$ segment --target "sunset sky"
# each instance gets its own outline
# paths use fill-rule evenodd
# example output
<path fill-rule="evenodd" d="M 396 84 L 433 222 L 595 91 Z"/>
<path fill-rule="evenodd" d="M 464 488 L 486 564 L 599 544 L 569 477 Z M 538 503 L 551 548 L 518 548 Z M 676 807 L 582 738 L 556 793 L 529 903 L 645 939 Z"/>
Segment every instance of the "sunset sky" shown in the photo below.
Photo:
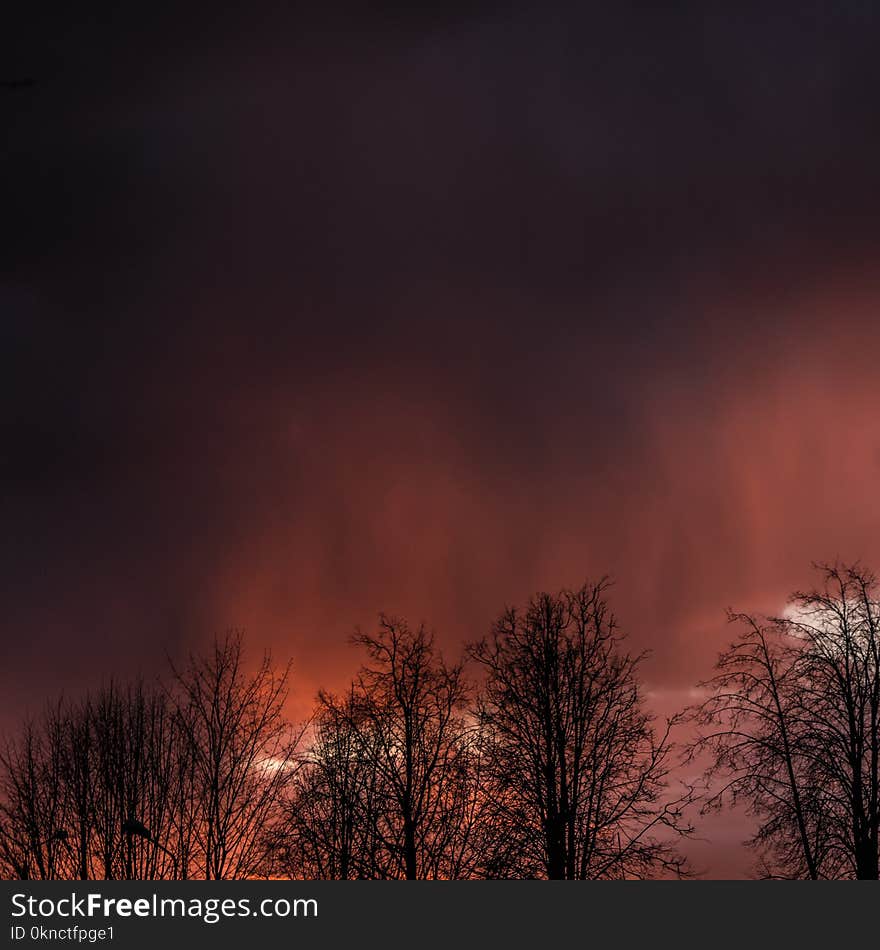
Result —
<path fill-rule="evenodd" d="M 63 18 L 4 22 L 0 51 L 0 461 L 0 597 L 4 609 L 0 723 L 8 727 L 53 694 L 144 671 L 232 626 L 246 628 L 250 645 L 294 660 L 294 714 L 306 713 L 318 686 L 342 687 L 360 662 L 346 638 L 382 610 L 429 624 L 449 653 L 484 634 L 503 605 L 608 573 L 616 579 L 612 603 L 635 648 L 651 648 L 647 687 L 660 713 L 685 705 L 729 638 L 724 608 L 779 611 L 791 589 L 811 583 L 810 561 L 840 557 L 880 566 L 880 123 L 878 115 L 880 8 L 868 3 L 735 5 L 723 16 L 701 4 L 554 11 L 551 4 L 442 4 L 418 13 L 399 3 L 323 17 L 266 5 L 259 14 L 241 4 L 188 20 L 158 4 L 146 20 L 117 5 L 92 16 L 74 4 Z M 742 819 L 714 818 L 693 854 L 714 875 L 743 873 Z"/>

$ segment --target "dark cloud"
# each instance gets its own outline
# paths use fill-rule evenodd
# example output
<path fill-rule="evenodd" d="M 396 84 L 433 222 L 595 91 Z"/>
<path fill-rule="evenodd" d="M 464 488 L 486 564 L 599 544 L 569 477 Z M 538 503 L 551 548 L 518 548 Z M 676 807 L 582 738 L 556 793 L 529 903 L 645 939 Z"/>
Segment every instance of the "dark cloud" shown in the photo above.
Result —
<path fill-rule="evenodd" d="M 354 665 L 344 638 L 384 608 L 435 624 L 450 647 L 481 634 L 502 603 L 608 571 L 617 576 L 616 605 L 638 645 L 653 647 L 652 684 L 672 707 L 706 671 L 723 638 L 724 607 L 776 607 L 814 557 L 878 556 L 876 310 L 879 133 L 875 118 L 877 9 L 855 4 L 740 7 L 723 15 L 697 3 L 670 10 L 441 5 L 423 12 L 401 4 L 323 16 L 279 7 L 259 15 L 229 6 L 190 19 L 160 8 L 141 21 L 128 12 L 21 22 L 4 31 L 3 71 L 36 84 L 3 91 L 0 255 L 2 568 L 6 665 L 0 685 L 14 710 L 114 671 L 155 667 L 164 653 L 236 624 L 298 661 L 303 709 L 317 684 L 338 685 Z"/>

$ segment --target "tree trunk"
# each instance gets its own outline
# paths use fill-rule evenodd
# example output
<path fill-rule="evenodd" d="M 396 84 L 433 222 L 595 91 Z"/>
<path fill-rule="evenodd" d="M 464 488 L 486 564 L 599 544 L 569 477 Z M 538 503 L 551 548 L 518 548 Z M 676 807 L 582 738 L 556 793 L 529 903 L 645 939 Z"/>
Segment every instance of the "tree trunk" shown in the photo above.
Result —
<path fill-rule="evenodd" d="M 415 830 L 414 824 L 411 819 L 406 818 L 404 824 L 404 847 L 405 869 L 406 879 L 411 880 L 417 879 L 417 866 L 416 853 Z"/>

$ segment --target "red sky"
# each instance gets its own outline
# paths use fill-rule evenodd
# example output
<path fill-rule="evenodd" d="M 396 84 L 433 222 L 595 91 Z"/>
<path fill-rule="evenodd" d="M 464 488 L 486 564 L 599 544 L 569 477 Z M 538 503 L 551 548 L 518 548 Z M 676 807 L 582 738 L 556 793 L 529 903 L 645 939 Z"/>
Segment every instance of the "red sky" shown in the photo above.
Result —
<path fill-rule="evenodd" d="M 5 63 L 40 82 L 3 102 L 11 143 L 3 155 L 3 205 L 8 211 L 0 277 L 5 369 L 2 394 L 4 663 L 0 675 L 5 725 L 61 689 L 75 692 L 108 676 L 146 670 L 229 627 L 245 627 L 252 647 L 294 657 L 294 713 L 305 713 L 318 686 L 341 687 L 359 664 L 346 638 L 384 611 L 429 624 L 450 653 L 483 634 L 503 605 L 609 573 L 616 579 L 612 603 L 634 647 L 651 649 L 647 687 L 661 713 L 682 706 L 726 642 L 725 608 L 778 611 L 790 590 L 810 583 L 810 561 L 839 557 L 880 565 L 880 413 L 877 171 L 880 145 L 871 90 L 877 69 L 869 11 L 747 11 L 729 19 L 692 6 L 673 15 L 464 12 L 404 13 L 392 5 L 373 18 L 298 21 L 285 13 L 245 30 L 233 10 L 201 25 L 176 20 L 22 23 Z M 715 876 L 743 872 L 742 819 L 721 815 L 704 826 L 712 842 L 693 851 Z"/>

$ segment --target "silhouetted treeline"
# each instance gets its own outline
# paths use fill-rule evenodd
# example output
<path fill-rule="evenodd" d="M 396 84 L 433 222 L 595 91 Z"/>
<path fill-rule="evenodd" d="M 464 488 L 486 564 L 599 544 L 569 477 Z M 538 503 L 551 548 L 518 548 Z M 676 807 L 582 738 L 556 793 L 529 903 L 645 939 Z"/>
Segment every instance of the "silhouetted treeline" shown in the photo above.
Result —
<path fill-rule="evenodd" d="M 59 700 L 37 721 L 27 722 L 18 738 L 7 742 L 0 755 L 0 858 L 6 875 L 18 878 L 161 879 L 193 877 L 213 879 L 261 876 L 266 867 L 265 837 L 281 817 L 281 804 L 294 775 L 294 756 L 300 735 L 284 720 L 283 707 L 287 694 L 287 671 L 276 672 L 267 656 L 253 674 L 242 668 L 242 637 L 230 635 L 205 657 L 193 656 L 163 684 L 113 682 L 79 701 Z"/>
<path fill-rule="evenodd" d="M 346 691 L 321 694 L 309 723 L 297 728 L 285 716 L 290 668 L 277 668 L 267 655 L 254 670 L 246 665 L 241 634 L 229 635 L 204 656 L 192 655 L 157 684 L 113 682 L 79 700 L 62 699 L 24 727 L 0 752 L 0 866 L 6 878 L 198 878 L 287 877 L 316 879 L 510 878 L 619 879 L 692 874 L 678 846 L 692 831 L 692 804 L 708 809 L 744 801 L 759 825 L 753 842 L 765 877 L 877 878 L 880 756 L 880 612 L 874 576 L 858 566 L 825 567 L 820 588 L 795 594 L 783 617 L 734 616 L 743 634 L 721 657 L 702 704 L 658 726 L 644 702 L 641 674 L 644 655 L 630 653 L 609 606 L 607 581 L 532 598 L 525 607 L 504 610 L 485 639 L 469 645 L 456 663 L 446 661 L 429 631 L 383 615 L 375 633 L 353 637 L 364 664 Z M 701 790 L 680 780 L 698 764 L 705 772 Z M 676 725 L 689 741 L 671 741 Z"/>

